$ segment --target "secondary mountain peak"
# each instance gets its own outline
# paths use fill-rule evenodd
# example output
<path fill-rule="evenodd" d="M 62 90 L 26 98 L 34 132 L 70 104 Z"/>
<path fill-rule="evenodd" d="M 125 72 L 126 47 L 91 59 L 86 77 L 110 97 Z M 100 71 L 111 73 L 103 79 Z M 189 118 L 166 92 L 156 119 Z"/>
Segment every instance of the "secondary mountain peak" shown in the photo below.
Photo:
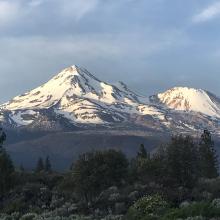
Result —
<path fill-rule="evenodd" d="M 162 93 L 155 95 L 150 98 L 152 102 L 160 104 L 162 104 L 167 107 L 175 110 L 188 111 L 193 111 L 202 113 L 211 116 L 216 117 L 220 117 L 220 103 L 218 98 L 209 92 L 205 91 L 205 90 L 186 87 L 175 87 L 173 88 L 168 90 Z"/>

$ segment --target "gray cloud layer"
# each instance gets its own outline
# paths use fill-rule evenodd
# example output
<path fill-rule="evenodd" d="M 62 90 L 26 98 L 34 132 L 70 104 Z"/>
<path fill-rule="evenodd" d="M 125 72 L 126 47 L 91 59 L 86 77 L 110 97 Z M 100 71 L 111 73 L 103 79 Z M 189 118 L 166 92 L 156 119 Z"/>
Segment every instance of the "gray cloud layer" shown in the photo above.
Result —
<path fill-rule="evenodd" d="M 210 1 L 208 5 L 206 0 L 185 1 L 177 0 L 64 0 L 0 0 L 0 82 L 1 102 L 5 101 L 14 96 L 39 85 L 46 81 L 61 69 L 74 64 L 84 66 L 98 77 L 106 81 L 114 82 L 119 80 L 124 81 L 134 89 L 145 94 L 151 94 L 175 86 L 190 86 L 208 89 L 220 95 L 219 62 L 220 53 L 219 26 L 219 1 Z"/>

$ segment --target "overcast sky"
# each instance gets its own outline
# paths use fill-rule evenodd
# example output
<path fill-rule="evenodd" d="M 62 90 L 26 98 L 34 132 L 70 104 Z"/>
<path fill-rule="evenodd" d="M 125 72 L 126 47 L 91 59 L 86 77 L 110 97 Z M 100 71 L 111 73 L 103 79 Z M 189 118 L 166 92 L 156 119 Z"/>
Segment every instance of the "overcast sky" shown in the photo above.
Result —
<path fill-rule="evenodd" d="M 40 85 L 64 68 L 74 64 L 87 68 L 92 73 L 102 80 L 109 82 L 123 81 L 135 90 L 146 95 L 150 95 L 174 86 L 186 86 L 207 89 L 220 96 L 220 1 L 214 0 L 81 0 L 0 0 L 0 102 L 6 101 L 14 96 Z"/>

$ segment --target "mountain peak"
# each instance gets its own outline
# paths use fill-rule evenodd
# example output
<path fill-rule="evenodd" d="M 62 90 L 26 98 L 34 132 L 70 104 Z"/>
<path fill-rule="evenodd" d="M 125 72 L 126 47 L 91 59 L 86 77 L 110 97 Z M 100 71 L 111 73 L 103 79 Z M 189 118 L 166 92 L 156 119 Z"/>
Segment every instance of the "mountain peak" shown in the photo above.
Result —
<path fill-rule="evenodd" d="M 71 79 L 71 77 L 78 76 L 83 76 L 81 77 L 85 76 L 93 78 L 99 81 L 98 79 L 94 77 L 91 73 L 87 72 L 89 71 L 76 65 L 73 65 L 71 66 L 67 68 L 66 68 L 59 73 L 54 77 L 53 76 L 52 80 L 62 79 L 66 80 L 64 79 Z"/>
<path fill-rule="evenodd" d="M 216 117 L 220 117 L 220 107 L 219 100 L 213 95 L 205 90 L 186 87 L 174 87 L 164 92 L 150 97 L 151 102 L 162 104 L 167 107 L 175 110 L 186 111 L 190 111 L 199 112 L 207 115 Z"/>
<path fill-rule="evenodd" d="M 118 104 L 118 106 L 125 105 L 133 105 L 131 104 L 139 102 L 137 95 L 131 91 L 124 85 L 123 89 L 99 80 L 88 71 L 86 69 L 73 65 L 63 70 L 46 83 L 39 87 L 22 95 L 16 97 L 9 102 L 2 106 L 6 109 L 12 111 L 19 109 L 20 110 L 34 109 L 36 110 L 54 108 L 65 109 L 69 106 L 72 106 L 72 109 L 77 106 L 79 102 L 83 102 L 87 105 L 93 106 L 94 104 L 99 105 L 99 108 L 103 108 L 104 105 L 114 105 Z M 79 108 L 84 108 L 83 106 Z"/>
<path fill-rule="evenodd" d="M 22 95 L 16 97 L 9 102 L 4 105 L 6 107 L 11 110 L 16 109 L 21 109 L 44 108 L 48 108 L 58 103 L 61 99 L 67 95 L 74 95 L 79 97 L 96 90 L 93 88 L 102 82 L 96 78 L 90 73 L 85 69 L 79 67 L 74 65 L 63 70 L 43 85 L 36 88 L 31 91 L 27 92 Z"/>

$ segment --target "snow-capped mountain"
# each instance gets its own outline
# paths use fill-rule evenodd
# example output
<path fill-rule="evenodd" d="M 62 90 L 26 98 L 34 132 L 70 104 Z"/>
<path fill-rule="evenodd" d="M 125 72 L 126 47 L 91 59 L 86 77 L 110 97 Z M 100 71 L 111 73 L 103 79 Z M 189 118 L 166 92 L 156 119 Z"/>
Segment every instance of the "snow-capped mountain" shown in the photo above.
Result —
<path fill-rule="evenodd" d="M 138 127 L 143 129 L 164 130 L 174 130 L 189 131 L 206 128 L 220 132 L 219 126 L 220 118 L 220 100 L 212 94 L 203 90 L 178 87 L 174 88 L 162 93 L 149 97 L 145 97 L 138 94 L 129 89 L 124 83 L 120 82 L 113 85 L 99 80 L 85 69 L 76 66 L 72 66 L 62 71 L 42 86 L 14 98 L 10 101 L 4 104 L 0 105 L 0 120 L 3 125 L 8 128 L 18 129 L 23 128 L 27 129 L 60 130 L 71 129 L 79 127 L 86 127 L 97 126 L 115 128 L 133 128 Z"/>
<path fill-rule="evenodd" d="M 201 89 L 197 89 L 184 87 L 175 87 L 163 93 L 160 93 L 154 96 L 151 96 L 150 99 L 153 103 L 161 104 L 168 108 L 174 109 L 175 110 L 184 111 L 191 112 L 189 111 L 198 112 L 210 116 L 220 118 L 220 99 L 211 93 Z"/>
<path fill-rule="evenodd" d="M 109 124 L 123 122 L 127 120 L 130 114 L 144 114 L 149 111 L 152 115 L 157 115 L 161 112 L 152 106 L 145 105 L 148 99 L 133 92 L 124 84 L 120 82 L 118 86 L 109 84 L 101 81 L 95 77 L 85 69 L 75 66 L 71 66 L 61 72 L 45 84 L 31 91 L 16 97 L 7 103 L 0 106 L 1 112 L 1 120 L 17 127 L 22 126 L 35 126 L 40 123 L 47 122 L 47 126 L 52 126 L 50 121 L 53 121 L 53 125 L 61 125 L 57 121 L 61 119 L 64 119 L 73 125 L 82 124 Z"/>

